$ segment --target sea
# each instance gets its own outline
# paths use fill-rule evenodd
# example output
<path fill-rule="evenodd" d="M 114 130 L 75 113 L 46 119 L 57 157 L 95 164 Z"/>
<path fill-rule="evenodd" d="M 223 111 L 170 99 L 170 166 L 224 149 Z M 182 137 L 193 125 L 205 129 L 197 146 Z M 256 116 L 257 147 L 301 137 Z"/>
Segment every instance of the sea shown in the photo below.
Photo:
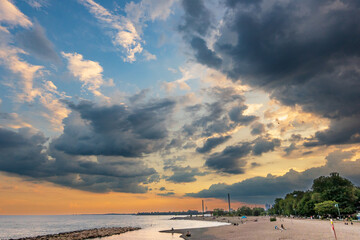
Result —
<path fill-rule="evenodd" d="M 158 232 L 162 230 L 189 228 L 214 227 L 216 226 L 227 225 L 227 223 L 189 220 L 170 220 L 176 216 L 166 215 L 157 216 L 153 215 L 146 216 L 144 215 L 40 215 L 32 216 L 26 215 L 22 216 L 18 215 L 0 215 L 0 239 L 2 240 L 50 234 L 103 227 L 140 227 L 140 230 L 125 233 L 108 237 L 101 238 L 101 240 L 133 240 L 137 239 L 148 240 L 160 240 L 179 239 L 180 234 L 162 233 Z"/>

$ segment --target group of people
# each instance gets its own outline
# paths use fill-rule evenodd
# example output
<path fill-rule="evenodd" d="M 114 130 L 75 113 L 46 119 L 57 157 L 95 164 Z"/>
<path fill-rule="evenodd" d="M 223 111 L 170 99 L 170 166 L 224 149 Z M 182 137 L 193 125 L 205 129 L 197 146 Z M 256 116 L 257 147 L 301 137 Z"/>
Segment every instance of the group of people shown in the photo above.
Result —
<path fill-rule="evenodd" d="M 350 219 L 346 218 L 344 223 L 345 225 L 349 225 L 349 220 Z M 353 222 L 351 218 L 350 220 L 350 224 L 353 225 Z"/>
<path fill-rule="evenodd" d="M 286 229 L 282 223 L 280 227 L 279 228 L 276 224 L 275 229 L 276 230 L 282 230 L 280 231 L 286 230 Z"/>

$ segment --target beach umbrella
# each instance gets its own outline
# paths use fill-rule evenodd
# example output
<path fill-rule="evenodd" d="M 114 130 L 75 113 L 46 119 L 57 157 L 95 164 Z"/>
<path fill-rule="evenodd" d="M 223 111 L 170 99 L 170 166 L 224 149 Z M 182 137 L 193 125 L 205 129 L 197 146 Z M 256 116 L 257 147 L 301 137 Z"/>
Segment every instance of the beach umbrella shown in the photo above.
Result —
<path fill-rule="evenodd" d="M 246 216 L 242 216 L 241 219 L 246 219 L 247 217 Z"/>

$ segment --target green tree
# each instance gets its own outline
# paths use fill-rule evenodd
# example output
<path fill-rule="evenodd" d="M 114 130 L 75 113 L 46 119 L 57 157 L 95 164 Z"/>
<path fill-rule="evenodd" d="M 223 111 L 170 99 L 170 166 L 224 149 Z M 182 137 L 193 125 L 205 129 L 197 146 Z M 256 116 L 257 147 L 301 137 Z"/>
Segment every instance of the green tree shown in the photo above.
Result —
<path fill-rule="evenodd" d="M 330 201 L 332 200 L 338 202 L 339 204 L 340 211 L 346 214 L 350 214 L 356 211 L 356 205 L 358 198 L 356 194 L 356 189 L 352 183 L 348 180 L 340 176 L 339 173 L 331 173 L 330 176 L 322 176 L 314 180 L 313 186 L 312 187 L 314 192 L 320 194 L 321 201 Z"/>
<path fill-rule="evenodd" d="M 337 215 L 337 209 L 334 205 L 338 203 L 335 201 L 326 201 L 319 203 L 315 204 L 314 210 L 319 214 L 319 215 L 324 216 L 330 215 L 333 216 Z"/>
<path fill-rule="evenodd" d="M 221 216 L 225 215 L 225 213 L 224 209 L 217 208 L 213 210 L 213 216 Z"/>
<path fill-rule="evenodd" d="M 252 215 L 255 216 L 259 216 L 264 214 L 265 212 L 264 208 L 258 208 L 256 207 L 252 209 Z"/>
<path fill-rule="evenodd" d="M 252 209 L 246 206 L 243 206 L 237 210 L 237 215 L 240 216 L 244 215 L 249 216 L 253 215 L 252 214 Z"/>

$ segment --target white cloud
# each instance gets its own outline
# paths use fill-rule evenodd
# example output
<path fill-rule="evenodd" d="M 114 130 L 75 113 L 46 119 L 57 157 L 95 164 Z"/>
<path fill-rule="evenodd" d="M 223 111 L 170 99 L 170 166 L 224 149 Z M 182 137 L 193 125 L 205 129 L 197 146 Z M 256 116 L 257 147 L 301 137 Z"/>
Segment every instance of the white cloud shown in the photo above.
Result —
<path fill-rule="evenodd" d="M 33 88 L 33 79 L 39 71 L 44 67 L 30 64 L 23 60 L 19 55 L 22 54 L 27 54 L 25 51 L 12 45 L 11 46 L 12 36 L 8 29 L 1 25 L 0 30 L 1 31 L 0 38 L 0 63 L 6 67 L 12 72 L 21 76 L 21 81 L 16 82 L 17 87 L 21 89 L 21 93 L 17 95 L 19 101 L 31 101 L 39 94 L 38 90 Z M 18 10 L 19 9 L 10 2 L 6 0 L 0 0 L 0 23 L 6 23 L 12 25 L 19 25 L 23 27 L 29 27 L 33 25 L 28 18 L 28 17 Z"/>
<path fill-rule="evenodd" d="M 152 54 L 146 50 L 144 50 L 143 53 L 143 55 L 147 61 L 154 60 L 156 60 L 157 59 L 156 55 Z"/>
<path fill-rule="evenodd" d="M 135 27 L 131 21 L 126 18 L 122 16 L 114 15 L 93 0 L 80 0 L 81 3 L 86 6 L 93 15 L 100 21 L 104 23 L 109 27 L 115 30 L 113 37 L 113 44 L 116 46 L 121 46 L 125 50 L 126 54 L 126 58 L 124 58 L 124 61 L 132 62 L 136 60 L 135 53 L 141 53 L 143 49 L 141 43 L 141 39 Z"/>
<path fill-rule="evenodd" d="M 35 89 L 33 87 L 33 80 L 36 74 L 44 67 L 30 64 L 20 58 L 17 54 L 27 54 L 23 50 L 4 44 L 0 44 L 0 64 L 4 65 L 11 71 L 16 74 L 20 74 L 22 81 L 16 83 L 21 90 L 21 93 L 18 94 L 18 100 L 22 101 L 26 101 L 30 102 L 40 93 Z"/>
<path fill-rule="evenodd" d="M 154 21 L 158 19 L 162 20 L 166 20 L 171 13 L 172 13 L 171 8 L 175 1 L 176 0 L 155 0 L 157 1 L 149 0 L 142 0 L 141 2 L 137 3 L 131 2 L 125 5 L 125 13 L 126 11 L 128 17 L 133 21 L 138 22 L 143 21 L 147 21 L 149 20 Z"/>
<path fill-rule="evenodd" d="M 70 110 L 66 108 L 62 102 L 60 101 L 58 97 L 62 98 L 67 97 L 64 92 L 62 93 L 58 92 L 57 88 L 53 82 L 49 81 L 45 81 L 43 85 L 39 99 L 40 103 L 49 111 L 47 112 L 43 112 L 42 115 L 49 120 L 52 126 L 55 131 L 62 131 L 63 129 L 62 120 L 67 117 L 70 113 Z"/>
<path fill-rule="evenodd" d="M 163 85 L 166 91 L 170 92 L 174 90 L 178 87 L 182 90 L 191 90 L 190 86 L 186 83 L 190 80 L 193 79 L 201 79 L 204 75 L 206 71 L 207 68 L 199 64 L 192 63 L 188 63 L 183 66 L 184 67 L 179 67 L 179 70 L 182 75 L 181 78 L 178 79 L 172 82 L 164 82 Z M 175 74 L 175 69 L 168 68 L 168 70 L 174 72 Z"/>
<path fill-rule="evenodd" d="M 48 5 L 48 4 L 47 0 L 26 0 L 26 1 L 30 6 L 34 8 L 39 9 L 43 7 Z"/>
<path fill-rule="evenodd" d="M 19 25 L 23 27 L 28 27 L 32 26 L 32 24 L 28 17 L 23 14 L 13 3 L 7 0 L 0 0 L 0 22 L 4 22 L 11 25 Z"/>
<path fill-rule="evenodd" d="M 12 45 L 12 35 L 6 27 L 0 25 L 0 63 L 10 70 L 11 72 L 20 76 L 16 82 L 7 84 L 21 91 L 16 94 L 17 101 L 22 102 L 32 102 L 37 97 L 44 108 L 48 110 L 44 112 L 39 113 L 46 117 L 50 122 L 55 130 L 62 131 L 62 120 L 69 114 L 69 110 L 59 101 L 58 97 L 64 97 L 65 93 L 59 93 L 56 86 L 50 81 L 45 81 L 41 87 L 34 87 L 34 78 L 42 74 L 43 66 L 33 65 L 27 62 L 21 58 L 20 54 L 28 54 L 23 50 Z M 5 0 L 0 0 L 0 23 L 4 22 L 11 25 L 19 25 L 26 28 L 33 26 L 29 19 L 10 2 Z M 7 114 L 11 124 L 7 124 L 8 127 L 16 128 L 27 127 L 32 127 L 30 124 L 24 121 L 15 113 Z M 40 1 L 33 1 L 34 4 Z"/>
<path fill-rule="evenodd" d="M 66 53 L 62 52 L 62 54 L 68 61 L 68 69 L 72 75 L 76 77 L 83 83 L 83 87 L 85 87 L 95 95 L 95 96 L 103 98 L 105 100 L 109 99 L 103 95 L 99 90 L 100 87 L 106 83 L 103 79 L 103 74 L 102 76 L 103 69 L 98 62 L 83 59 L 83 55 L 76 53 Z"/>
<path fill-rule="evenodd" d="M 168 71 L 169 71 L 175 74 L 179 71 L 173 68 L 170 68 L 169 66 Z"/>
<path fill-rule="evenodd" d="M 136 54 L 143 52 L 143 46 L 144 42 L 141 37 L 142 33 L 142 29 L 146 21 L 164 20 L 171 14 L 171 7 L 176 0 L 158 0 L 156 1 L 144 0 L 138 3 L 131 2 L 126 4 L 125 8 L 126 16 L 121 16 L 113 14 L 93 0 L 79 0 L 83 5 L 87 7 L 92 14 L 100 21 L 113 30 L 112 42 L 116 46 L 122 47 L 125 51 L 126 56 L 123 61 L 132 62 L 136 60 Z M 144 52 L 145 59 L 152 60 L 157 56 Z"/>

